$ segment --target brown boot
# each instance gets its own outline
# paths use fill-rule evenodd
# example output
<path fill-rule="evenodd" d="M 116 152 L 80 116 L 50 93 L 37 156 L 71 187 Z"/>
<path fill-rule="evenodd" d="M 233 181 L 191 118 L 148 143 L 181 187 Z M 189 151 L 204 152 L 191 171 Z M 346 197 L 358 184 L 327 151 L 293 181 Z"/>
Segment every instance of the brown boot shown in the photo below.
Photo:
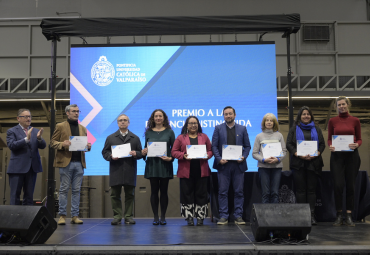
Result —
<path fill-rule="evenodd" d="M 63 215 L 61 215 L 57 223 L 59 225 L 65 225 L 66 223 L 65 218 L 67 217 Z"/>
<path fill-rule="evenodd" d="M 73 218 L 72 216 L 71 223 L 74 224 L 83 224 L 83 221 L 81 220 L 76 216 L 74 216 Z"/>

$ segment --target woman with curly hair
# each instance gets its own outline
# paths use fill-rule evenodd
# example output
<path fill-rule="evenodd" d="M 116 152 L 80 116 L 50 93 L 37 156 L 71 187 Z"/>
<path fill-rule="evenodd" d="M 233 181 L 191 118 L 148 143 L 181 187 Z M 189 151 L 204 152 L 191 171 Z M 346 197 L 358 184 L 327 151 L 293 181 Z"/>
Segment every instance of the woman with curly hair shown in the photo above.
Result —
<path fill-rule="evenodd" d="M 142 151 L 142 155 L 146 156 L 148 152 L 148 147 L 147 149 L 148 142 L 167 142 L 167 155 L 160 157 L 147 157 L 144 177 L 150 180 L 151 188 L 151 199 L 150 199 L 154 217 L 153 225 L 166 225 L 165 215 L 168 205 L 168 193 L 167 195 L 169 180 L 173 178 L 173 162 L 174 160 L 171 156 L 171 152 L 175 139 L 174 131 L 171 129 L 167 115 L 162 109 L 155 109 L 152 113 L 147 123 L 147 126 L 145 132 L 145 147 Z M 161 208 L 161 218 L 159 219 L 158 209 L 159 203 Z M 158 194 L 160 191 L 160 198 Z"/>

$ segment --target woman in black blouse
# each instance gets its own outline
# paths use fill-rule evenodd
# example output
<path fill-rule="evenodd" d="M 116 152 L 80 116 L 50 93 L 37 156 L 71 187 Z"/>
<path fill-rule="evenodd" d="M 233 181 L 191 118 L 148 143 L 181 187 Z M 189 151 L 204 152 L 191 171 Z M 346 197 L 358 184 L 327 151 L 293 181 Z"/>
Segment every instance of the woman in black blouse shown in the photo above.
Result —
<path fill-rule="evenodd" d="M 298 112 L 294 125 L 289 131 L 286 146 L 291 156 L 290 167 L 293 171 L 294 187 L 295 185 L 297 203 L 309 203 L 311 212 L 311 221 L 312 225 L 318 225 L 315 217 L 316 189 L 318 182 L 318 178 L 321 174 L 323 165 L 323 161 L 321 155 L 325 148 L 325 141 L 320 128 L 314 124 L 314 117 L 310 108 L 304 105 Z M 302 156 L 298 156 L 297 151 L 297 140 L 313 141 L 317 141 L 318 147 L 317 156 L 312 156 L 308 155 Z"/>

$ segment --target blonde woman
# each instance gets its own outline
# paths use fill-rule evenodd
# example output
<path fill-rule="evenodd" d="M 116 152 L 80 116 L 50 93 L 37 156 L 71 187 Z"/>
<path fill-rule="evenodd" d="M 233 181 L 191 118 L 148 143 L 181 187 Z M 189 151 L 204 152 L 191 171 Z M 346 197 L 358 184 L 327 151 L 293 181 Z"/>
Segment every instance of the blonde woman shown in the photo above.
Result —
<path fill-rule="evenodd" d="M 287 151 L 283 135 L 279 131 L 279 125 L 275 115 L 271 113 L 267 113 L 262 120 L 261 126 L 262 132 L 256 136 L 254 144 L 253 151 L 252 155 L 254 159 L 258 160 L 258 170 L 261 182 L 262 194 L 262 203 L 279 203 L 279 195 L 278 193 L 280 182 L 282 167 L 283 167 L 282 160 L 285 156 Z M 270 143 L 276 143 L 280 141 L 281 145 L 283 154 L 281 157 L 271 157 L 265 158 L 262 153 L 262 145 Z"/>
<path fill-rule="evenodd" d="M 339 226 L 343 224 L 350 226 L 355 226 L 352 220 L 351 213 L 354 208 L 354 201 L 355 183 L 361 162 L 361 161 L 358 151 L 358 147 L 362 145 L 361 132 L 361 128 L 359 119 L 348 114 L 351 103 L 349 99 L 343 96 L 341 96 L 336 99 L 336 105 L 338 116 L 331 118 L 328 124 L 328 144 L 331 152 L 330 165 L 330 170 L 332 174 L 334 182 L 334 192 L 337 215 L 336 219 L 333 225 L 335 226 Z M 354 139 L 353 143 L 349 144 L 349 148 L 354 151 L 335 151 L 335 147 L 332 146 L 332 135 L 353 135 Z M 346 187 L 346 211 L 344 215 L 344 220 L 342 217 L 342 202 L 344 187 Z"/>

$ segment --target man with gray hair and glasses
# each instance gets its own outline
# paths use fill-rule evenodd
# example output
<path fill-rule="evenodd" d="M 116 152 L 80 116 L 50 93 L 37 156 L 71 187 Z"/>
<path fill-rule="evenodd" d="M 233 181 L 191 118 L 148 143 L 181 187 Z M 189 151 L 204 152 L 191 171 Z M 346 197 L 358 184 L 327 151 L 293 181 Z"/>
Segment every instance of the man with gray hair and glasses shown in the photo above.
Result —
<path fill-rule="evenodd" d="M 120 225 L 123 217 L 126 224 L 135 224 L 133 217 L 134 193 L 137 175 L 137 160 L 142 158 L 141 150 L 143 149 L 139 137 L 132 133 L 128 128 L 130 124 L 130 120 L 128 116 L 124 114 L 120 114 L 117 119 L 118 129 L 117 131 L 107 137 L 102 153 L 103 158 L 107 161 L 109 161 L 109 184 L 111 188 L 111 201 L 114 217 L 114 218 L 110 225 Z M 112 153 L 112 146 L 116 147 L 118 145 L 126 145 L 130 144 L 130 150 L 125 157 L 118 157 Z M 124 187 L 125 197 L 125 209 L 122 213 L 122 206 L 121 197 L 122 187 Z"/>
<path fill-rule="evenodd" d="M 85 151 L 69 151 L 69 146 L 71 145 L 70 138 L 72 136 L 87 136 L 87 129 L 78 123 L 80 111 L 76 103 L 66 106 L 65 111 L 67 115 L 67 121 L 57 124 L 50 143 L 52 148 L 56 149 L 56 153 L 54 163 L 54 167 L 59 168 L 60 178 L 59 201 L 59 213 L 60 217 L 58 221 L 58 225 L 65 225 L 66 221 L 65 219 L 67 214 L 66 210 L 68 198 L 69 187 L 72 186 L 71 210 L 72 224 L 83 224 L 83 221 L 78 218 L 79 213 L 80 193 L 80 189 L 84 172 L 84 168 L 86 168 L 85 155 Z M 91 143 L 87 143 L 87 150 L 91 151 Z"/>
<path fill-rule="evenodd" d="M 33 196 L 37 175 L 38 172 L 42 172 L 42 166 L 38 149 L 44 149 L 46 146 L 46 141 L 42 138 L 43 128 L 39 130 L 30 126 L 32 117 L 29 109 L 19 109 L 17 117 L 19 124 L 7 131 L 7 145 L 11 152 L 11 156 L 7 172 L 9 176 L 10 192 L 10 205 L 21 205 L 20 195 L 23 188 L 23 205 L 33 205 Z"/>

